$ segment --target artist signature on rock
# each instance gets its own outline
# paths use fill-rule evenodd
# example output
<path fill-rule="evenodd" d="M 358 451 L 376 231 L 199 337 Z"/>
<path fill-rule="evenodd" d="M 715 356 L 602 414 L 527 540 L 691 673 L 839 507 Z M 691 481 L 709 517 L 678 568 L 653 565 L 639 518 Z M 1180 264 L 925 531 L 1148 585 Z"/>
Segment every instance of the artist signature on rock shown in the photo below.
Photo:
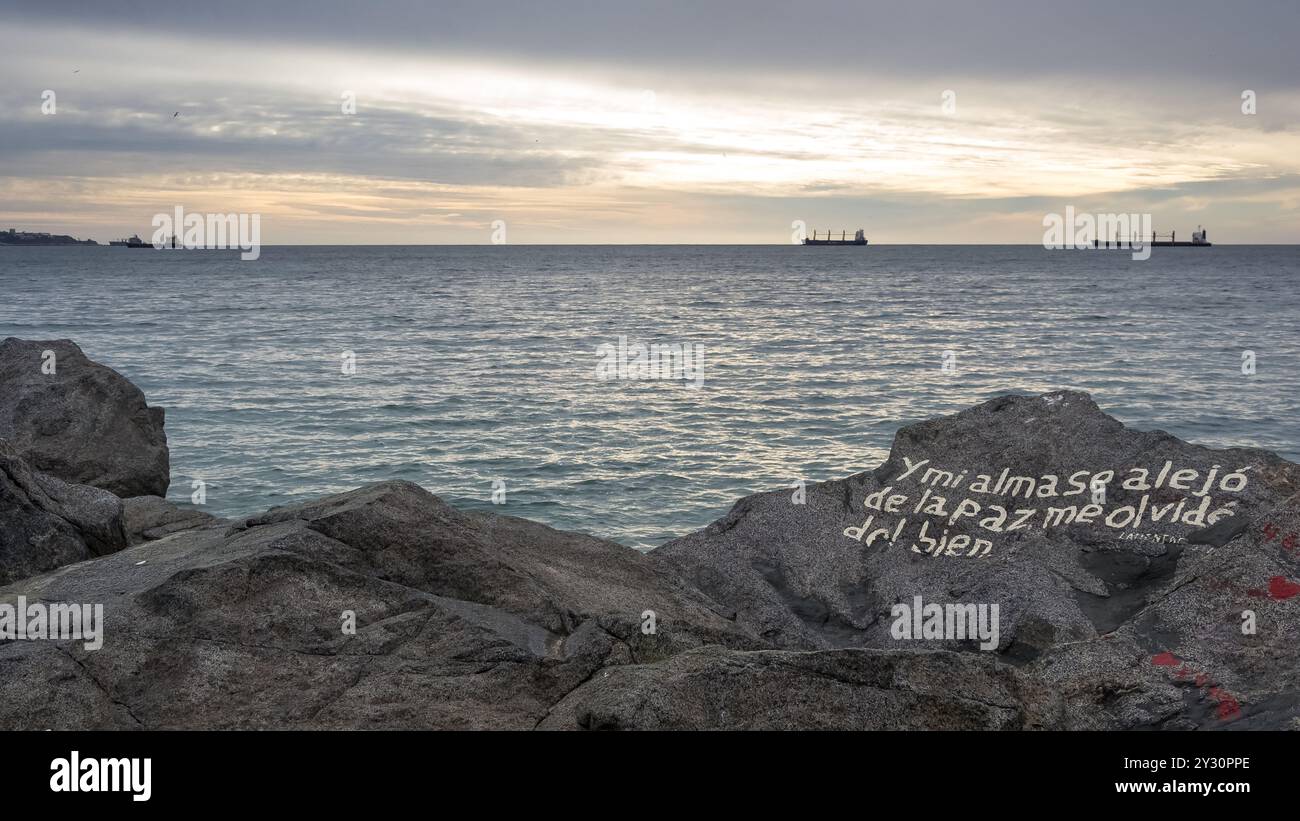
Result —
<path fill-rule="evenodd" d="M 1128 540 L 1149 541 L 1168 544 L 1183 544 L 1187 542 L 1186 537 L 1159 533 L 1150 532 L 1146 533 L 1133 533 L 1121 534 L 1117 540 Z"/>

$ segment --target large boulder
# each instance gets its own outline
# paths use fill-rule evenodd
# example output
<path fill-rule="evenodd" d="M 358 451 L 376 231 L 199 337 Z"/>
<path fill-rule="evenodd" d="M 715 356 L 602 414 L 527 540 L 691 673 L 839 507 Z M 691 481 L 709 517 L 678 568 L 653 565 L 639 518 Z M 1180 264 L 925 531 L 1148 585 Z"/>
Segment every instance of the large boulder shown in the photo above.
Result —
<path fill-rule="evenodd" d="M 70 564 L 120 550 L 128 545 L 123 524 L 123 506 L 121 500 L 109 492 L 88 486 L 70 484 L 32 469 L 5 440 L 0 439 L 0 585 Z"/>
<path fill-rule="evenodd" d="M 1215 450 L 1189 444 L 1163 432 L 1134 431 L 1103 413 L 1085 393 L 1060 391 L 1036 397 L 1003 396 L 961 413 L 900 429 L 888 460 L 875 471 L 809 487 L 803 504 L 789 489 L 741 499 L 723 520 L 652 552 L 654 558 L 736 614 L 737 625 L 784 649 L 846 648 L 980 651 L 967 636 L 914 636 L 895 615 L 899 605 L 997 604 L 1001 629 L 992 656 L 1067 693 L 1066 724 L 1091 727 L 1220 726 L 1289 726 L 1298 716 L 1300 598 L 1294 597 L 1298 554 L 1281 547 L 1297 529 L 1294 495 L 1300 490 L 1300 467 L 1263 450 Z M 1266 526 L 1278 532 L 1271 550 L 1264 545 Z"/>
<path fill-rule="evenodd" d="M 102 648 L 92 650 L 84 642 L 14 641 L 0 644 L 0 728 L 534 728 L 567 694 L 608 666 L 659 661 L 687 649 L 711 645 L 740 649 L 763 647 L 703 598 L 635 549 L 509 517 L 457 511 L 413 484 L 392 481 L 302 505 L 276 509 L 233 526 L 210 526 L 143 543 L 107 557 L 0 589 L 0 604 L 36 601 L 104 604 Z"/>
<path fill-rule="evenodd" d="M 122 497 L 146 495 L 165 496 L 169 481 L 169 459 L 162 408 L 148 406 L 142 391 L 114 370 L 89 360 L 75 343 L 67 340 L 32 341 L 9 338 L 0 343 L 0 438 L 8 439 L 17 453 L 35 469 L 68 482 L 101 488 Z"/>

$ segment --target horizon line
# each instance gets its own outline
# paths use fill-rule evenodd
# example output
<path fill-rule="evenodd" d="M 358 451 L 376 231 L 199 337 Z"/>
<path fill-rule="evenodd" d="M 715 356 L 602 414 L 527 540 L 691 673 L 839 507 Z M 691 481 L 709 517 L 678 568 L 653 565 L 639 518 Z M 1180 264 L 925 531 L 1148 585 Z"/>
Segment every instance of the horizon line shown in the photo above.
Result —
<path fill-rule="evenodd" d="M 327 247 L 576 247 L 806 247 L 801 243 L 704 243 L 682 242 L 569 243 L 547 242 L 519 243 L 362 243 L 260 243 L 260 248 Z M 860 248 L 883 247 L 1039 247 L 1048 250 L 1116 250 L 1087 248 L 1050 249 L 1040 243 L 1008 243 L 870 242 L 864 245 L 826 246 Z M 96 240 L 97 245 L 88 245 L 84 239 L 76 243 L 43 245 L 39 244 L 0 243 L 0 248 L 103 248 L 120 247 Z M 1288 247 L 1300 245 L 1299 240 L 1295 242 L 1273 242 L 1233 243 L 1214 241 L 1213 246 L 1250 247 L 1265 246 Z M 179 246 L 175 248 L 165 247 L 157 250 L 189 250 L 232 251 L 240 248 L 213 248 L 201 247 L 188 248 Z"/>

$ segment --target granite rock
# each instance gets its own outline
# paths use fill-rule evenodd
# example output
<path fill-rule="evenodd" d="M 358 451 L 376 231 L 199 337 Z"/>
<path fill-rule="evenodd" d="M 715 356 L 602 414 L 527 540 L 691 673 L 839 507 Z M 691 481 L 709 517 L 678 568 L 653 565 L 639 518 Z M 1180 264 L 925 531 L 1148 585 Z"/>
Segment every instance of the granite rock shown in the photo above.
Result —
<path fill-rule="evenodd" d="M 1101 411 L 1087 394 L 1061 390 L 1035 397 L 1006 395 L 960 413 L 899 429 L 889 459 L 875 471 L 807 487 L 805 504 L 796 504 L 790 489 L 740 499 L 726 517 L 651 554 L 721 605 L 735 611 L 737 624 L 778 647 L 797 651 L 836 648 L 979 650 L 968 637 L 896 637 L 896 606 L 964 603 L 997 604 L 1000 626 L 995 658 L 1070 693 L 1062 726 L 1099 727 L 1217 726 L 1237 721 L 1254 726 L 1287 726 L 1295 717 L 1296 634 L 1300 601 L 1287 595 L 1298 575 L 1294 553 L 1279 547 L 1293 531 L 1300 467 L 1264 450 L 1196 447 L 1161 431 L 1134 431 Z M 1262 529 L 1271 522 L 1280 532 L 1271 551 L 1261 547 Z M 1241 632 L 1248 609 L 1256 614 L 1255 634 Z"/>
<path fill-rule="evenodd" d="M 116 371 L 88 359 L 77 345 L 69 340 L 28 341 L 10 337 L 0 343 L 0 434 L 32 468 L 71 483 L 88 485 L 110 491 L 120 497 L 144 495 L 165 496 L 169 481 L 169 455 L 164 428 L 164 410 L 147 404 L 141 390 Z"/>
<path fill-rule="evenodd" d="M 303 505 L 281 508 L 231 526 L 185 531 L 0 589 L 0 604 L 39 600 L 104 604 L 103 647 L 88 650 L 82 642 L 14 641 L 0 644 L 0 726 L 4 728 L 534 728 L 563 697 L 608 665 L 655 662 L 692 648 L 714 645 L 739 649 L 762 647 L 702 597 L 635 550 L 588 536 L 560 532 L 525 520 L 456 510 L 413 484 L 390 481 Z M 647 611 L 654 611 L 654 632 L 643 632 Z"/>
<path fill-rule="evenodd" d="M 0 584 L 49 571 L 64 565 L 111 553 L 126 547 L 127 539 L 124 531 L 122 501 L 109 492 L 88 486 L 70 484 L 32 469 L 5 440 L 0 439 Z"/>

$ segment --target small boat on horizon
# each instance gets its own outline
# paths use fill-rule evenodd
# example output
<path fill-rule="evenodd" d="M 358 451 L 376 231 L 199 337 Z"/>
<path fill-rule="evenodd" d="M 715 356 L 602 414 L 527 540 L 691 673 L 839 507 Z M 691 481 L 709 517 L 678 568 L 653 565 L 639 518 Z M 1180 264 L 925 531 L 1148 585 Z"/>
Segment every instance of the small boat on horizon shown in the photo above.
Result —
<path fill-rule="evenodd" d="M 865 233 L 863 229 L 858 229 L 852 238 L 847 238 L 847 231 L 842 231 L 839 239 L 832 238 L 832 234 L 829 230 L 824 239 L 818 239 L 818 231 L 814 231 L 813 238 L 804 237 L 803 241 L 803 245 L 853 245 L 864 246 L 868 244 L 868 240 L 865 237 Z"/>

